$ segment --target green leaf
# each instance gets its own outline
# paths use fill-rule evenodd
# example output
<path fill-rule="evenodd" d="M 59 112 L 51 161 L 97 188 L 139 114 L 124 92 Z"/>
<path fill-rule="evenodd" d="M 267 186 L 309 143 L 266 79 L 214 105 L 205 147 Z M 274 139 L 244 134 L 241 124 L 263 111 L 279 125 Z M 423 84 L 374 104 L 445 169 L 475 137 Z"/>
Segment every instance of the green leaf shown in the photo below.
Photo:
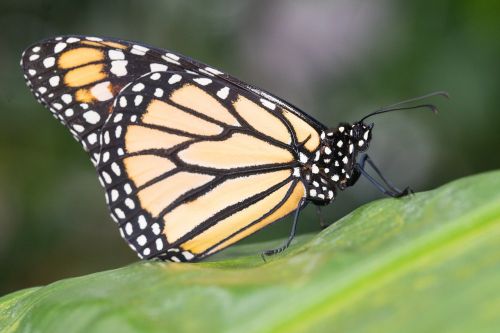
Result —
<path fill-rule="evenodd" d="M 258 253 L 271 244 L 234 247 L 214 261 L 192 264 L 142 262 L 118 269 L 60 281 L 44 287 L 28 289 L 0 298 L 0 332 L 124 332 L 405 332 L 495 332 L 500 326 L 500 172 L 496 171 L 459 180 L 435 190 L 399 199 L 384 199 L 363 206 L 313 237 L 303 237 L 283 254 L 263 263 Z"/>

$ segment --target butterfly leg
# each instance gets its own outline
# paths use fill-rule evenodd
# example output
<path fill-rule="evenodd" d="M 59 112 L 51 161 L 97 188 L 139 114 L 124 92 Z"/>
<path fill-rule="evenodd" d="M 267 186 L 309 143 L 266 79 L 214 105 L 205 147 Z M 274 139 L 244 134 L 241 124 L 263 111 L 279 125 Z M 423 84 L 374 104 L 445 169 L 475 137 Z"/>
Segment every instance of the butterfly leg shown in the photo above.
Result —
<path fill-rule="evenodd" d="M 318 215 L 319 219 L 319 224 L 321 229 L 323 229 L 327 228 L 330 224 L 326 223 L 322 214 L 321 206 L 317 205 L 316 206 L 316 211 Z"/>
<path fill-rule="evenodd" d="M 304 197 L 300 202 L 298 206 L 295 211 L 294 216 L 293 222 L 290 234 L 288 238 L 284 243 L 282 246 L 272 249 L 264 251 L 261 254 L 262 259 L 266 262 L 265 257 L 267 256 L 271 256 L 282 252 L 289 247 L 290 244 L 295 236 L 299 217 L 299 215 L 305 201 Z"/>
<path fill-rule="evenodd" d="M 356 165 L 357 170 L 375 186 L 378 190 L 387 195 L 396 198 L 408 195 L 409 194 L 414 193 L 410 187 L 406 187 L 404 190 L 400 190 L 384 177 L 378 168 L 367 154 L 365 154 Z M 365 171 L 365 164 L 368 163 L 378 176 L 382 180 L 383 184 L 379 182 L 369 174 Z"/>

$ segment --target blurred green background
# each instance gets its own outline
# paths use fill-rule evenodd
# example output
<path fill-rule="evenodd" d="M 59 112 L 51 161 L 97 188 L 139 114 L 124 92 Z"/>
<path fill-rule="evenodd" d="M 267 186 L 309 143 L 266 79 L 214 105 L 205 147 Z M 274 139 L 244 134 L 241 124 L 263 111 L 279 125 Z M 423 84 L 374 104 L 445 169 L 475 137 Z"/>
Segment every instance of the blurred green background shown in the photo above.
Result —
<path fill-rule="evenodd" d="M 34 99 L 24 83 L 18 63 L 22 50 L 32 43 L 47 37 L 65 34 L 81 34 L 116 37 L 138 41 L 183 53 L 272 92 L 298 106 L 326 124 L 333 126 L 340 121 L 353 121 L 380 106 L 436 90 L 447 90 L 451 96 L 451 101 L 435 100 L 441 110 L 438 116 L 418 111 L 395 113 L 374 118 L 376 125 L 370 154 L 388 177 L 401 186 L 411 185 L 417 191 L 427 190 L 456 178 L 500 167 L 500 19 L 500 3 L 489 1 L 340 1 L 119 1 L 33 1 L 1 0 L 0 9 L 0 295 L 22 288 L 48 283 L 59 279 L 122 266 L 137 259 L 121 239 L 115 225 L 108 216 L 103 193 L 87 156 L 66 130 Z M 343 193 L 334 204 L 325 209 L 325 219 L 332 222 L 362 204 L 382 196 L 365 180 L 361 180 L 357 186 Z M 291 221 L 283 221 L 250 238 L 246 242 L 284 237 L 288 232 Z M 303 215 L 299 229 L 301 233 L 320 230 L 314 209 L 308 207 Z"/>

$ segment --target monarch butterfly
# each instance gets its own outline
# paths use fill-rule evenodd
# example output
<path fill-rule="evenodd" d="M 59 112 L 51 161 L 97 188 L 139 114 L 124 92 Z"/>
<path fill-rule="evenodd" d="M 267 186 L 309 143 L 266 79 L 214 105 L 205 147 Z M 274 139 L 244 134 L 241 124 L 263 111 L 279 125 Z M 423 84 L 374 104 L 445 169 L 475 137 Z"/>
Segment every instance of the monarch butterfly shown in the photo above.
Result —
<path fill-rule="evenodd" d="M 358 163 L 356 155 L 367 150 L 370 143 L 373 124 L 367 125 L 364 120 L 373 115 L 398 109 L 399 104 L 379 110 L 352 124 L 344 123 L 330 129 L 289 103 L 211 67 L 180 54 L 123 40 L 82 36 L 64 36 L 43 41 L 28 48 L 22 55 L 21 63 L 27 83 L 35 96 L 73 135 L 88 153 L 97 170 L 111 215 L 119 227 L 121 235 L 141 258 L 156 258 L 178 262 L 198 260 L 213 254 L 295 211 L 292 233 L 284 246 L 265 252 L 271 254 L 279 252 L 288 246 L 294 234 L 300 210 L 309 202 L 325 206 L 336 198 L 336 189 L 342 190 L 355 184 L 362 173 L 384 192 L 392 196 L 406 195 L 410 189 L 400 191 L 384 179 L 366 154 Z M 384 183 L 379 183 L 365 171 L 365 161 L 372 166 Z"/>

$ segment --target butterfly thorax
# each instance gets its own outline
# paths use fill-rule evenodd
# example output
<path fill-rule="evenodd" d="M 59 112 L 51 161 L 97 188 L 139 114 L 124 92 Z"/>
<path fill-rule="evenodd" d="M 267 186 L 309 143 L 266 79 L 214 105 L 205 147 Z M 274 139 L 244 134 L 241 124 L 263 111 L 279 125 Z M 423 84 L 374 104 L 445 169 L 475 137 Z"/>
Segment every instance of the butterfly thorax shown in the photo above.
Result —
<path fill-rule="evenodd" d="M 359 177 L 359 172 L 355 167 L 357 154 L 364 151 L 368 148 L 371 138 L 371 126 L 361 123 L 347 124 L 349 123 L 341 123 L 335 128 L 330 129 L 321 133 L 321 144 L 311 159 L 306 159 L 305 156 L 301 156 L 301 175 L 307 189 L 307 199 L 318 205 L 324 205 L 328 204 L 336 198 L 336 189 L 344 190 L 346 188 L 355 184 Z"/>

